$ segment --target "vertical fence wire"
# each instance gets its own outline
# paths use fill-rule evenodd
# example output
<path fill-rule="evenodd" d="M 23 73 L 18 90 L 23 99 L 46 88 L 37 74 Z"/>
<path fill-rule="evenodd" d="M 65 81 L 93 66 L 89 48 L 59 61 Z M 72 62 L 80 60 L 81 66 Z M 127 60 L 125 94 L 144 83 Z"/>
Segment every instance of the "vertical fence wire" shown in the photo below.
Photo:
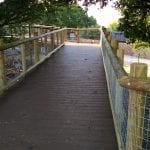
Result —
<path fill-rule="evenodd" d="M 111 49 L 108 45 L 108 43 L 103 33 L 101 35 L 101 46 L 103 57 L 104 66 L 105 70 L 108 87 L 109 94 L 112 111 L 113 115 L 116 133 L 117 134 L 118 144 L 120 145 L 119 149 L 124 150 L 150 150 L 150 93 L 146 92 L 145 93 L 141 92 L 138 92 L 137 99 L 137 101 L 136 101 L 130 105 L 129 104 L 130 98 L 130 94 L 131 90 L 121 87 L 118 81 L 118 77 L 114 68 L 112 61 L 113 57 L 112 59 L 109 52 Z M 127 147 L 127 140 L 132 140 L 132 147 Z M 130 113 L 133 108 L 135 110 L 136 107 L 137 111 L 132 111 L 135 113 Z M 143 112 L 145 116 L 141 118 L 141 113 Z M 127 139 L 127 137 L 133 137 L 133 139 Z M 129 118 L 136 118 L 136 122 L 135 119 L 130 120 Z M 140 135 L 142 136 L 138 137 L 136 137 Z M 144 102 L 144 106 L 143 108 L 143 104 Z M 129 134 L 129 136 L 126 135 Z M 141 132 L 140 134 L 138 133 Z"/>
<path fill-rule="evenodd" d="M 107 41 L 103 35 L 102 36 L 101 42 L 103 57 L 103 59 L 105 70 L 107 81 L 108 88 L 110 100 L 112 110 L 113 114 L 114 121 L 117 137 L 117 139 L 118 137 L 120 142 L 121 148 L 121 149 L 125 150 L 126 144 L 127 127 L 128 109 L 128 105 L 129 93 L 128 89 L 123 88 L 119 85 L 117 76 L 116 75 L 115 71 L 113 68 L 113 66 L 109 55 L 108 52 L 110 50 L 107 46 Z"/>

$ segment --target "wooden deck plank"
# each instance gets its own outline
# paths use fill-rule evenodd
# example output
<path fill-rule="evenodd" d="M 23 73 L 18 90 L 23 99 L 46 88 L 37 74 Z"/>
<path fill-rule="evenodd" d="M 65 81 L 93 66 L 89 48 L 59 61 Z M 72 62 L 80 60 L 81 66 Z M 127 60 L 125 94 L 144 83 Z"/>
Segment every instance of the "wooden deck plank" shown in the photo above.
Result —
<path fill-rule="evenodd" d="M 68 44 L 54 55 L 29 76 L 20 84 L 9 92 L 3 98 L 0 105 L 0 149 L 3 150 L 118 150 L 117 146 L 116 139 L 109 102 L 106 82 L 102 59 L 99 47 L 93 45 L 75 44 Z"/>

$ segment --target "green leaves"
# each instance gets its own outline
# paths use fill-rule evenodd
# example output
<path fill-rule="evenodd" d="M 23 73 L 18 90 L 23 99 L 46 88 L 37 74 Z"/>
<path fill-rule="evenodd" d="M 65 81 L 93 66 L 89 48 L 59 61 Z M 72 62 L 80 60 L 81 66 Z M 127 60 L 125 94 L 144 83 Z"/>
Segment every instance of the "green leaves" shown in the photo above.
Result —
<path fill-rule="evenodd" d="M 149 1 L 145 0 L 118 0 L 117 4 L 116 5 L 121 11 L 123 16 L 124 17 L 120 19 L 120 29 L 124 31 L 126 36 L 127 37 L 133 42 L 136 40 L 140 40 L 150 42 L 150 5 Z"/>

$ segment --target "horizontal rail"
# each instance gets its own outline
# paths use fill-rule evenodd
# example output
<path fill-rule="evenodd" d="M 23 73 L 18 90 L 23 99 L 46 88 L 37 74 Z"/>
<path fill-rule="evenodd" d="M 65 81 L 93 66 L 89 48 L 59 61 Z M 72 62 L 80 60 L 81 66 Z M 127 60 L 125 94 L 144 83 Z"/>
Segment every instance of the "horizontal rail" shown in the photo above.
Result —
<path fill-rule="evenodd" d="M 64 29 L 61 29 L 49 32 L 38 36 L 27 39 L 20 40 L 15 42 L 10 43 L 0 46 L 0 51 L 2 51 L 9 48 L 14 47 L 18 45 L 33 41 L 34 40 L 44 37 L 50 35 L 57 33 L 61 31 L 65 31 L 66 29 L 67 28 L 62 28 Z"/>
<path fill-rule="evenodd" d="M 89 30 L 93 31 L 91 30 L 100 30 L 100 28 L 66 28 L 69 30 L 73 30 L 77 31 L 78 30 L 82 31 L 87 30 L 88 31 Z"/>
<path fill-rule="evenodd" d="M 0 52 L 0 96 L 6 90 L 14 85 L 30 72 L 33 70 L 40 64 L 45 60 L 50 57 L 50 55 L 56 51 L 61 47 L 63 46 L 66 38 L 66 27 L 62 29 L 56 30 L 46 33 L 39 35 L 38 36 L 38 32 L 34 32 L 34 37 L 18 41 L 8 44 L 4 45 L 4 43 L 1 43 Z"/>
<path fill-rule="evenodd" d="M 119 150 L 150 150 L 150 130 L 149 128 L 150 124 L 149 120 L 150 112 L 149 113 L 150 105 L 149 101 L 150 97 L 150 82 L 147 78 L 147 68 L 148 68 L 146 64 L 133 63 L 130 68 L 131 72 L 129 77 L 123 68 L 123 52 L 119 50 L 117 46 L 118 42 L 110 37 L 109 33 L 106 29 L 104 35 L 103 30 L 101 30 L 101 43 L 103 59 L 106 76 L 108 88 L 110 102 L 113 116 L 115 129 L 118 143 Z"/>
<path fill-rule="evenodd" d="M 113 52 L 111 46 L 109 44 L 108 40 L 105 38 L 103 40 L 103 41 L 105 45 L 105 49 L 107 49 L 107 54 L 112 65 L 115 73 L 118 79 L 122 77 L 123 76 L 127 76 L 127 74 L 122 66 L 119 62 L 118 58 L 117 57 Z M 101 30 L 102 37 L 105 37 L 105 36 L 103 32 Z"/>
<path fill-rule="evenodd" d="M 146 92 L 150 92 L 150 81 L 142 79 L 127 77 L 129 76 L 124 76 L 120 78 L 119 81 L 120 85 L 125 88 L 127 88 L 133 90 Z"/>

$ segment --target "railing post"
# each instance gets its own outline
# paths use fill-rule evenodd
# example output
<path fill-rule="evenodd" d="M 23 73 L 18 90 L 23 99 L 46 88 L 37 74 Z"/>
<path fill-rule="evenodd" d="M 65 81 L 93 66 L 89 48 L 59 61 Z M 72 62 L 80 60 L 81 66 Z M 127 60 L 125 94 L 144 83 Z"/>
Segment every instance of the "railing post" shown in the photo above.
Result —
<path fill-rule="evenodd" d="M 117 49 L 117 56 L 122 67 L 123 67 L 124 63 L 124 51 L 121 49 Z"/>
<path fill-rule="evenodd" d="M 59 35 L 57 31 L 56 35 L 57 41 L 57 47 L 59 44 Z"/>
<path fill-rule="evenodd" d="M 111 46 L 113 51 L 116 56 L 117 54 L 118 44 L 118 40 L 114 39 L 112 39 L 111 42 Z"/>
<path fill-rule="evenodd" d="M 65 29 L 64 32 L 64 42 L 68 41 L 67 40 L 67 29 Z"/>
<path fill-rule="evenodd" d="M 129 98 L 128 115 L 127 132 L 127 136 L 126 149 L 129 150 L 137 150 L 142 149 L 143 132 L 144 126 L 144 117 L 145 105 L 145 101 L 144 92 L 134 90 L 130 90 L 129 94 Z M 147 68 L 148 68 L 146 64 L 140 63 L 133 63 L 132 65 L 131 63 L 130 76 L 131 78 L 146 79 L 147 77 Z M 130 83 L 127 84 L 130 86 Z"/>
<path fill-rule="evenodd" d="M 5 62 L 4 55 L 4 51 L 0 51 L 0 89 L 3 89 L 4 85 L 5 87 L 6 82 L 5 69 Z M 0 46 L 4 45 L 3 44 L 3 42 L 1 39 L 0 41 Z"/>
<path fill-rule="evenodd" d="M 51 49 L 53 50 L 55 46 L 54 43 L 55 45 L 55 38 L 54 33 L 50 35 L 51 41 Z M 50 27 L 50 31 L 53 31 L 54 29 L 54 27 Z"/>
<path fill-rule="evenodd" d="M 112 38 L 110 34 L 107 36 L 107 39 L 110 44 L 112 39 Z"/>
<path fill-rule="evenodd" d="M 55 47 L 55 34 L 53 34 L 55 33 L 51 34 L 51 39 L 52 51 Z"/>
<path fill-rule="evenodd" d="M 48 53 L 48 49 L 47 36 L 45 36 L 44 39 L 44 45 L 46 53 L 45 55 L 49 54 Z M 48 32 L 47 28 L 45 28 L 44 33 L 47 33 Z"/>
<path fill-rule="evenodd" d="M 78 27 L 77 30 L 77 43 L 80 43 L 80 31 Z"/>
<path fill-rule="evenodd" d="M 61 45 L 63 42 L 63 31 L 60 31 L 60 33 Z"/>
<path fill-rule="evenodd" d="M 22 67 L 23 73 L 25 73 L 27 69 L 26 62 L 26 55 L 25 44 L 22 44 L 21 47 L 21 55 Z"/>
<path fill-rule="evenodd" d="M 39 60 L 39 46 L 38 39 L 37 39 L 35 40 L 34 41 L 34 64 L 36 64 Z M 36 32 L 34 32 L 34 36 L 38 36 L 38 33 Z"/>

